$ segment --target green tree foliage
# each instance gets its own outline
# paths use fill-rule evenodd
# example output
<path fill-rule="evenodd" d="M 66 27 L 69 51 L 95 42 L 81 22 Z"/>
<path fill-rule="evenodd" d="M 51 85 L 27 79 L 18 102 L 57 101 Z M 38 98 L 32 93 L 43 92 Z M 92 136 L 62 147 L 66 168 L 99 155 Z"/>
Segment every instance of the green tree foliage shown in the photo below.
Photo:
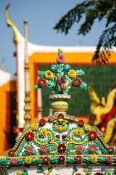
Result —
<path fill-rule="evenodd" d="M 74 23 L 79 23 L 83 17 L 85 20 L 80 26 L 78 33 L 79 34 L 85 35 L 90 31 L 92 26 L 93 26 L 95 20 L 97 19 L 100 21 L 104 19 L 106 19 L 106 24 L 105 29 L 102 33 L 99 39 L 94 56 L 93 55 L 92 61 L 96 61 L 98 63 L 105 63 L 107 62 L 110 55 L 110 54 L 109 50 L 114 46 L 116 46 L 116 0 L 84 0 L 83 2 L 78 4 L 73 8 L 66 13 L 59 21 L 55 26 L 54 29 L 58 31 L 56 32 L 62 32 L 66 34 L 66 36 Z M 103 49 L 101 48 L 104 48 L 104 52 Z"/>

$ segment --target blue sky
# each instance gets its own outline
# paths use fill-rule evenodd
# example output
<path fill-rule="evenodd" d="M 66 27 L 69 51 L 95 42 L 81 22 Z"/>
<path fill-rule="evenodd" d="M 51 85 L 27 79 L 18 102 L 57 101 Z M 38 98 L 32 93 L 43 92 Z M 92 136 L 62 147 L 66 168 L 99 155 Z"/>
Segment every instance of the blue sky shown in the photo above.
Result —
<path fill-rule="evenodd" d="M 105 24 L 105 21 L 99 23 L 96 21 L 91 31 L 85 36 L 81 36 L 83 35 L 78 36 L 76 35 L 79 27 L 79 24 L 75 24 L 66 37 L 63 33 L 58 33 L 54 30 L 53 29 L 54 26 L 58 21 L 69 9 L 73 7 L 78 3 L 84 1 L 82 0 L 0 0 L 0 68 L 4 59 L 6 63 L 2 64 L 5 65 L 5 70 L 12 73 L 12 75 L 15 71 L 15 58 L 13 57 L 13 53 L 15 50 L 12 40 L 13 37 L 12 30 L 6 26 L 4 16 L 4 10 L 9 1 L 11 5 L 9 9 L 9 15 L 12 20 L 17 27 L 21 32 L 23 35 L 24 33 L 24 27 L 23 22 L 26 18 L 29 22 L 28 26 L 29 34 L 29 41 L 36 44 L 43 45 L 63 45 L 74 46 L 78 45 L 87 46 L 96 46 L 99 37 L 104 28 Z"/>

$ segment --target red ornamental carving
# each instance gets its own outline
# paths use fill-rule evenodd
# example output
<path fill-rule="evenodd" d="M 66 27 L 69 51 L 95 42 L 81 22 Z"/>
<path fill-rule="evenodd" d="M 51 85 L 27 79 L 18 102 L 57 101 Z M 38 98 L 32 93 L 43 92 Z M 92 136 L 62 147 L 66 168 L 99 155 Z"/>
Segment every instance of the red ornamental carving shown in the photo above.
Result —
<path fill-rule="evenodd" d="M 89 139 L 91 140 L 95 140 L 97 137 L 97 135 L 95 131 L 89 131 L 88 134 Z"/>
<path fill-rule="evenodd" d="M 67 135 L 66 134 L 62 134 L 62 137 L 63 139 L 67 137 Z"/>
<path fill-rule="evenodd" d="M 16 158 L 12 158 L 11 160 L 10 158 L 10 163 L 15 166 L 16 164 L 17 166 L 17 162 Z"/>
<path fill-rule="evenodd" d="M 81 163 L 82 159 L 82 157 L 80 156 L 76 156 L 75 159 L 77 163 Z"/>
<path fill-rule="evenodd" d="M 40 148 L 40 152 L 43 153 L 47 153 L 48 151 L 47 147 L 45 146 L 43 146 Z"/>
<path fill-rule="evenodd" d="M 83 126 L 84 125 L 84 121 L 83 120 L 79 120 L 78 122 L 78 126 Z"/>
<path fill-rule="evenodd" d="M 33 132 L 29 132 L 25 134 L 25 139 L 28 141 L 32 141 L 34 138 L 34 133 Z"/>
<path fill-rule="evenodd" d="M 50 160 L 48 156 L 46 156 L 43 158 L 43 162 L 47 164 L 49 161 Z"/>
<path fill-rule="evenodd" d="M 14 156 L 15 152 L 14 150 L 10 150 L 8 153 L 9 156 L 12 157 Z"/>
<path fill-rule="evenodd" d="M 58 160 L 60 161 L 58 162 L 64 162 L 65 161 L 65 157 L 63 156 L 59 156 Z"/>
<path fill-rule="evenodd" d="M 50 116 L 48 120 L 51 122 L 55 120 L 55 116 Z"/>
<path fill-rule="evenodd" d="M 56 135 L 56 139 L 57 137 L 59 140 L 60 136 L 61 135 Z"/>
<path fill-rule="evenodd" d="M 83 146 L 79 145 L 78 147 L 77 145 L 76 152 L 78 153 L 82 153 L 84 150 Z"/>
<path fill-rule="evenodd" d="M 63 77 L 61 77 L 61 84 L 64 84 L 65 82 L 65 78 Z"/>
<path fill-rule="evenodd" d="M 75 120 L 75 116 L 69 116 L 69 118 L 72 122 L 73 121 Z"/>
<path fill-rule="evenodd" d="M 63 114 L 59 114 L 58 117 L 58 119 L 64 119 L 64 115 Z"/>
<path fill-rule="evenodd" d="M 32 155 L 33 148 L 31 146 L 27 146 L 25 150 L 26 154 L 28 155 Z"/>
<path fill-rule="evenodd" d="M 88 148 L 89 152 L 94 153 L 96 152 L 96 146 L 92 145 L 91 146 L 90 144 Z"/>
<path fill-rule="evenodd" d="M 63 64 L 64 62 L 64 57 L 62 55 L 58 55 L 56 60 L 57 62 L 58 63 Z"/>
<path fill-rule="evenodd" d="M 113 157 L 111 156 L 107 156 L 106 159 L 107 163 L 112 163 Z"/>
<path fill-rule="evenodd" d="M 44 88 L 46 85 L 46 80 L 43 78 L 39 78 L 37 84 L 38 82 L 38 85 L 39 87 Z"/>
<path fill-rule="evenodd" d="M 107 148 L 107 149 L 109 153 L 113 153 L 114 152 L 114 148 L 112 147 L 111 147 Z"/>
<path fill-rule="evenodd" d="M 81 83 L 82 83 L 82 79 L 79 77 L 74 77 L 72 80 L 72 85 L 75 87 L 80 87 Z"/>
<path fill-rule="evenodd" d="M 44 119 L 40 119 L 39 122 L 40 126 L 44 126 L 46 124 L 46 120 Z"/>
<path fill-rule="evenodd" d="M 66 146 L 63 144 L 59 144 L 57 149 L 58 149 L 59 154 L 60 153 L 64 153 L 66 149 Z"/>

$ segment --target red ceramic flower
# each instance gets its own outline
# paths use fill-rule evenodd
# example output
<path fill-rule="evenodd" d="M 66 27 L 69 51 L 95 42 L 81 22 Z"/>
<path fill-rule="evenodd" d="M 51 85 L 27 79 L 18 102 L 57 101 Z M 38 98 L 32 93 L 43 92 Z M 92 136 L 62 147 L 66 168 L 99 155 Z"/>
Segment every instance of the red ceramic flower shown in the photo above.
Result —
<path fill-rule="evenodd" d="M 75 120 L 75 116 L 69 116 L 69 118 L 72 122 L 73 121 Z"/>
<path fill-rule="evenodd" d="M 56 139 L 57 137 L 59 140 L 60 136 L 61 135 L 56 135 Z"/>
<path fill-rule="evenodd" d="M 62 134 L 62 137 L 63 139 L 66 138 L 67 135 L 66 134 Z"/>
<path fill-rule="evenodd" d="M 62 113 L 58 115 L 58 119 L 64 119 L 64 115 Z"/>
<path fill-rule="evenodd" d="M 65 144 L 59 144 L 57 149 L 58 149 L 59 154 L 60 153 L 64 153 L 66 149 L 66 148 Z"/>
<path fill-rule="evenodd" d="M 51 122 L 55 120 L 55 116 L 50 116 L 48 120 Z"/>
<path fill-rule="evenodd" d="M 95 140 L 97 137 L 97 135 L 95 131 L 89 131 L 88 134 L 89 139 L 91 140 Z"/>
<path fill-rule="evenodd" d="M 111 156 L 107 156 L 106 159 L 107 163 L 112 163 L 113 157 Z"/>
<path fill-rule="evenodd" d="M 13 150 L 9 150 L 8 155 L 11 157 L 13 157 L 15 153 L 15 151 Z"/>
<path fill-rule="evenodd" d="M 10 158 L 10 163 L 13 165 L 17 165 L 17 161 L 16 158 L 12 158 L 11 160 Z"/>
<path fill-rule="evenodd" d="M 46 124 L 46 120 L 44 119 L 40 119 L 39 122 L 40 126 L 44 126 Z"/>
<path fill-rule="evenodd" d="M 84 125 L 84 121 L 83 120 L 79 120 L 78 122 L 78 126 L 83 126 Z"/>
<path fill-rule="evenodd" d="M 64 62 L 64 57 L 62 55 L 58 55 L 56 60 L 57 62 L 58 63 L 63 64 Z"/>
<path fill-rule="evenodd" d="M 88 148 L 89 152 L 94 153 L 96 152 L 96 146 L 92 145 L 91 146 L 90 144 Z"/>
<path fill-rule="evenodd" d="M 72 80 L 72 85 L 75 87 L 79 87 L 81 85 L 82 81 L 83 80 L 79 77 L 74 77 Z"/>
<path fill-rule="evenodd" d="M 63 156 L 59 156 L 58 160 L 60 161 L 58 162 L 64 162 L 65 161 L 65 157 Z"/>
<path fill-rule="evenodd" d="M 109 153 L 113 153 L 114 152 L 114 148 L 112 147 L 111 147 L 107 148 L 107 149 Z"/>
<path fill-rule="evenodd" d="M 46 146 L 42 146 L 40 149 L 40 151 L 43 155 L 43 153 L 47 153 L 48 152 L 48 148 Z"/>
<path fill-rule="evenodd" d="M 38 82 L 38 85 L 40 88 L 44 88 L 46 85 L 46 79 L 42 78 L 39 78 L 37 84 Z"/>
<path fill-rule="evenodd" d="M 43 162 L 47 164 L 49 161 L 50 160 L 48 156 L 46 156 L 43 158 Z"/>
<path fill-rule="evenodd" d="M 32 154 L 33 149 L 30 145 L 26 147 L 25 151 L 27 155 L 32 155 Z"/>
<path fill-rule="evenodd" d="M 65 78 L 63 77 L 61 77 L 61 84 L 64 84 L 65 82 Z"/>
<path fill-rule="evenodd" d="M 25 135 L 25 139 L 28 141 L 32 141 L 34 138 L 34 133 L 29 131 L 29 133 L 28 131 Z"/>
<path fill-rule="evenodd" d="M 81 154 L 84 150 L 83 146 L 79 145 L 78 147 L 77 145 L 76 152 L 80 154 L 80 152 Z"/>
<path fill-rule="evenodd" d="M 81 163 L 82 159 L 82 157 L 78 155 L 78 156 L 75 157 L 75 159 L 77 163 Z"/>

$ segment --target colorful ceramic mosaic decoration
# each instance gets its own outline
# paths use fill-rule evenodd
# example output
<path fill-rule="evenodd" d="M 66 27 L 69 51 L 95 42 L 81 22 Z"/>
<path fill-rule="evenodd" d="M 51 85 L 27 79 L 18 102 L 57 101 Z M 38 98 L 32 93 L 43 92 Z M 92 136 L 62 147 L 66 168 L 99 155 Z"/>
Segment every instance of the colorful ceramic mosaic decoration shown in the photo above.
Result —
<path fill-rule="evenodd" d="M 85 74 L 83 70 L 73 70 L 70 65 L 64 63 L 64 58 L 62 50 L 58 49 L 58 55 L 56 60 L 57 64 L 51 65 L 48 71 L 40 71 L 37 77 L 37 81 L 34 87 L 35 90 L 39 88 L 43 88 L 47 87 L 51 89 L 51 94 L 49 98 L 51 99 L 51 106 L 53 111 L 53 115 L 42 118 L 38 121 L 27 128 L 23 130 L 23 132 L 17 138 L 15 146 L 6 153 L 6 156 L 0 158 L 0 170 L 1 174 L 18 175 L 83 175 L 115 175 L 116 165 L 116 147 L 109 147 L 105 142 L 102 135 L 96 127 L 93 127 L 73 115 L 68 115 L 66 111 L 67 111 L 68 107 L 68 100 L 70 99 L 69 90 L 77 87 L 85 90 L 87 88 L 87 84 L 83 81 L 81 77 Z"/>
<path fill-rule="evenodd" d="M 39 88 L 37 87 L 43 88 L 47 86 L 51 90 L 53 94 L 68 94 L 70 89 L 73 87 L 79 87 L 83 89 L 86 89 L 87 85 L 80 77 L 84 75 L 85 74 L 83 70 L 75 70 L 71 69 L 71 66 L 67 64 L 64 64 L 64 59 L 63 52 L 60 50 L 58 50 L 58 55 L 56 61 L 57 61 L 57 65 L 51 65 L 49 70 L 45 71 L 40 71 L 38 74 L 38 80 L 36 86 L 35 84 L 35 89 Z"/>

